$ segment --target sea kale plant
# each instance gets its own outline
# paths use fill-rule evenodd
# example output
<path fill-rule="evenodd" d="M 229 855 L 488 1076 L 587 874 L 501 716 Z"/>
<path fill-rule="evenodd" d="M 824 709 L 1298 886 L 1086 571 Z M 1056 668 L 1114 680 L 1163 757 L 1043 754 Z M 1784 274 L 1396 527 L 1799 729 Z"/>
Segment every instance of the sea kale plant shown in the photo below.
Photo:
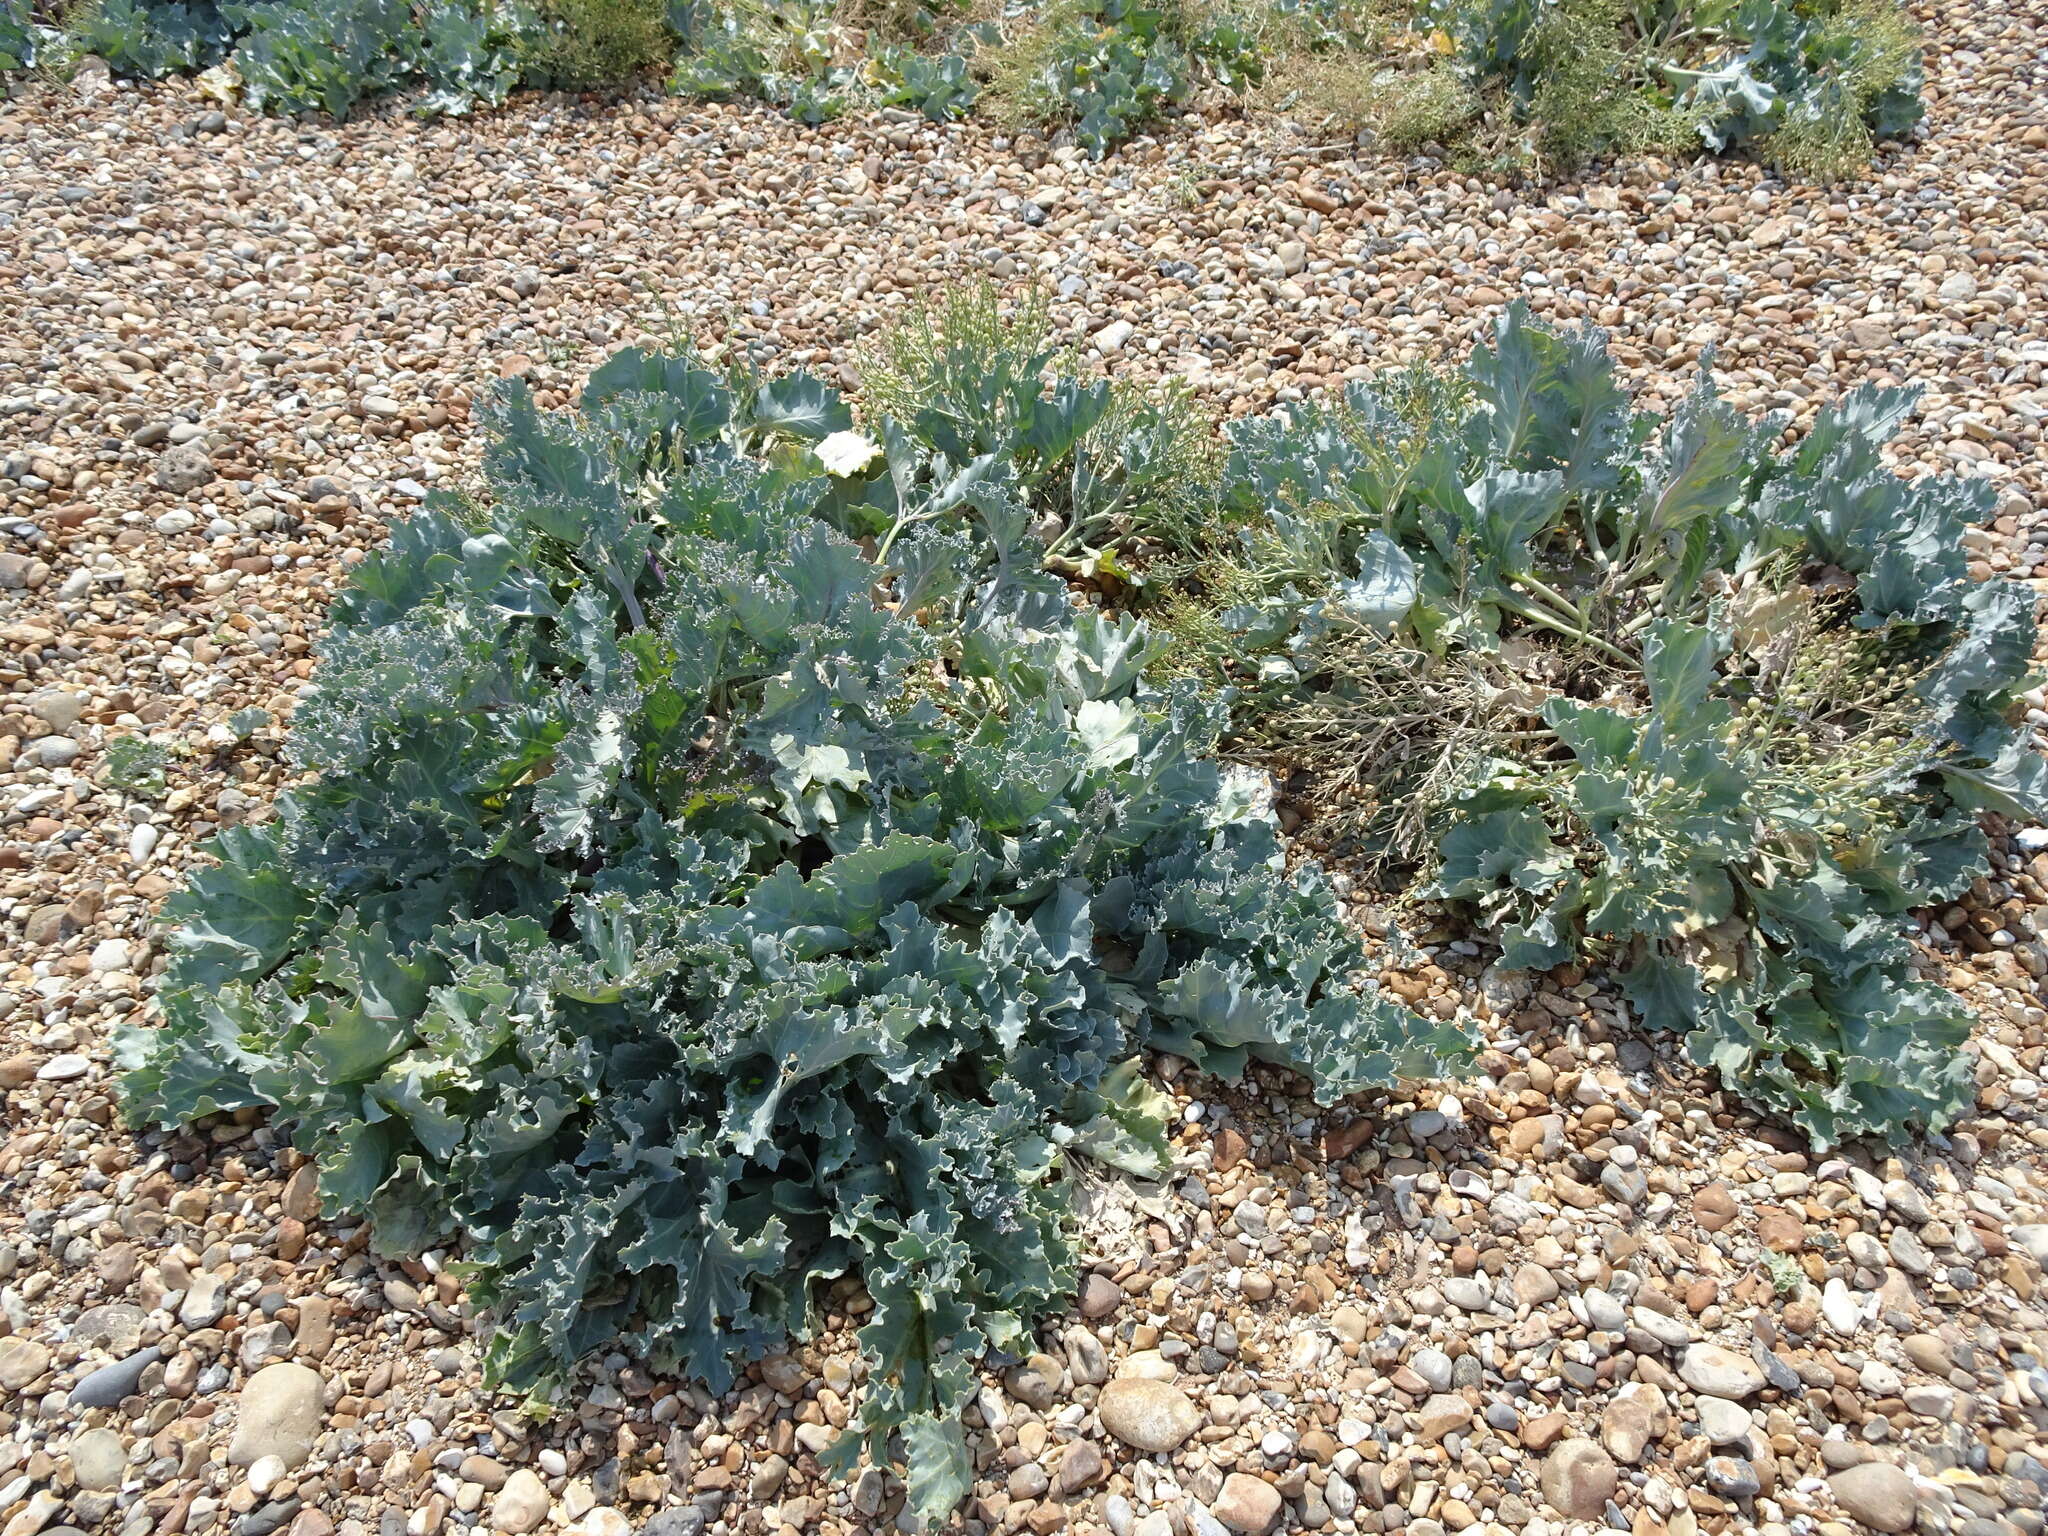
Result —
<path fill-rule="evenodd" d="M 941 55 L 923 54 L 899 45 L 878 48 L 867 69 L 883 106 L 915 107 L 927 118 L 938 123 L 966 117 L 979 94 L 980 86 L 970 73 L 967 59 L 955 52 Z"/>
<path fill-rule="evenodd" d="M 176 899 L 160 1022 L 120 1040 L 125 1113 L 145 1125 L 269 1105 L 316 1164 L 329 1210 L 367 1215 L 380 1248 L 400 1255 L 459 1238 L 498 1332 L 486 1360 L 496 1382 L 546 1396 L 590 1351 L 615 1345 L 724 1389 L 738 1365 L 814 1330 L 822 1287 L 855 1276 L 868 1295 L 858 1418 L 830 1459 L 901 1459 L 916 1510 L 946 1511 L 973 1472 L 959 1417 L 985 1350 L 1019 1350 L 1076 1278 L 1063 1184 L 1075 1157 L 1156 1177 L 1168 1169 L 1162 1097 L 1142 1077 L 1149 1050 L 1231 1076 L 1255 1059 L 1301 1068 L 1325 1101 L 1459 1056 L 1463 1037 L 1380 999 L 1324 876 L 1288 862 L 1244 775 L 1213 760 L 1223 709 L 1195 684 L 1151 679 L 1162 641 L 1137 620 L 1083 607 L 1042 563 L 1033 510 L 1107 412 L 1092 385 L 1040 377 L 999 404 L 1018 418 L 979 427 L 919 369 L 904 374 L 907 423 L 877 417 L 863 436 L 837 394 L 812 377 L 735 378 L 682 355 L 622 352 L 591 377 L 577 413 L 548 417 L 514 384 L 491 419 L 485 495 L 436 495 L 342 591 L 287 748 L 305 776 L 264 824 L 227 830 Z"/>
<path fill-rule="evenodd" d="M 211 70 L 216 91 L 238 90 L 248 105 L 264 111 L 344 117 L 362 100 L 387 91 L 423 85 L 413 104 L 423 115 L 463 112 L 478 104 L 500 105 L 517 85 L 582 87 L 618 83 L 668 58 L 675 41 L 660 0 L 198 0 L 86 0 L 64 9 L 62 31 L 52 28 L 42 53 L 48 59 L 99 57 L 119 76 L 153 78 Z M 5 26 L 0 20 L 0 70 L 10 68 Z M 24 10 L 21 0 L 0 0 Z"/>
<path fill-rule="evenodd" d="M 0 0 L 0 74 L 27 68 L 35 64 L 42 42 L 28 0 Z"/>
<path fill-rule="evenodd" d="M 1751 146 L 1790 171 L 1825 178 L 1847 175 L 1867 167 L 1875 140 L 1901 137 L 1922 119 L 1923 68 L 1918 34 L 1896 6 L 1862 0 L 1787 5 L 1776 0 L 1741 0 L 1716 19 L 1716 45 L 1696 60 L 1664 62 L 1661 70 L 1676 92 L 1676 102 L 1707 146 L 1717 152 Z"/>
<path fill-rule="evenodd" d="M 338 119 L 346 116 L 358 99 L 390 89 L 413 71 L 412 45 L 417 36 L 409 0 L 256 0 L 240 5 L 229 1 L 220 13 L 243 33 L 232 57 L 244 98 L 255 108 L 290 112 L 319 111 Z"/>
<path fill-rule="evenodd" d="M 1204 80 L 1239 92 L 1263 77 L 1264 64 L 1251 24 L 1232 10 L 1181 0 L 1056 0 L 1019 18 L 995 64 L 995 95 L 1002 113 L 1017 122 L 1068 131 L 1097 160 L 1192 93 Z"/>
<path fill-rule="evenodd" d="M 1278 29 L 1278 41 L 1292 56 L 1270 70 L 1279 104 L 1332 123 L 1373 126 L 1395 149 L 1437 143 L 1478 167 L 1566 169 L 1596 156 L 1644 150 L 1750 152 L 1791 173 L 1828 180 L 1865 169 L 1877 140 L 1903 136 L 1921 119 L 1919 37 L 1897 0 L 1414 0 L 1402 5 L 1364 6 L 1357 42 L 1327 26 L 1304 31 L 1298 19 Z"/>
<path fill-rule="evenodd" d="M 1951 1120 L 1971 1102 L 1966 1010 L 1944 989 L 1915 981 L 1899 914 L 1962 893 L 1986 867 L 1980 812 L 2038 819 L 2048 805 L 2048 772 L 2019 719 L 2036 632 L 2034 594 L 2018 581 L 1971 579 L 1962 534 L 1990 513 L 1987 483 L 1934 474 L 1902 479 L 1880 452 L 1914 404 L 1910 390 L 1862 387 L 1822 411 L 1791 448 L 1781 419 L 1749 422 L 1717 397 L 1707 374 L 1668 418 L 1632 407 L 1596 334 L 1545 331 L 1516 308 L 1461 371 L 1401 373 L 1234 427 L 1222 498 L 1241 524 L 1237 553 L 1193 572 L 1172 600 L 1180 668 L 1237 682 L 1236 726 L 1278 766 L 1307 770 L 1328 832 L 1349 837 L 1353 851 L 1498 932 L 1503 965 L 1525 969 L 1605 958 L 1646 1025 L 1685 1032 L 1692 1056 L 1755 1105 L 1827 1143 Z"/>
<path fill-rule="evenodd" d="M 225 10 L 211 0 L 94 0 L 66 17 L 69 43 L 80 53 L 100 57 L 115 74 L 152 79 L 197 71 L 217 65 L 225 57 L 238 31 L 231 5 Z"/>
<path fill-rule="evenodd" d="M 1875 141 L 1905 135 L 1920 119 L 1920 40 L 1897 0 L 1099 0 L 1020 0 L 989 16 L 962 0 L 288 0 L 94 0 L 44 4 L 44 26 L 30 0 L 0 0 L 0 72 L 98 55 L 119 75 L 152 78 L 212 69 L 209 85 L 271 112 L 344 114 L 376 92 L 423 86 L 414 103 L 426 115 L 500 103 L 517 86 L 606 89 L 666 68 L 672 92 L 711 99 L 762 99 L 813 125 L 861 108 L 913 108 L 935 123 L 959 119 L 984 104 L 1009 125 L 1065 134 L 1097 158 L 1212 86 L 1329 127 L 1372 127 L 1392 150 L 1445 146 L 1461 161 L 1498 172 L 1567 168 L 1596 155 L 1637 151 L 1753 153 L 1791 172 L 1827 179 L 1867 166 Z"/>
<path fill-rule="evenodd" d="M 675 93 L 717 99 L 750 98 L 772 102 L 798 120 L 815 125 L 838 117 L 846 111 L 849 95 L 861 82 L 857 52 L 836 17 L 836 0 L 730 0 L 724 4 L 687 7 L 687 28 L 669 87 Z"/>

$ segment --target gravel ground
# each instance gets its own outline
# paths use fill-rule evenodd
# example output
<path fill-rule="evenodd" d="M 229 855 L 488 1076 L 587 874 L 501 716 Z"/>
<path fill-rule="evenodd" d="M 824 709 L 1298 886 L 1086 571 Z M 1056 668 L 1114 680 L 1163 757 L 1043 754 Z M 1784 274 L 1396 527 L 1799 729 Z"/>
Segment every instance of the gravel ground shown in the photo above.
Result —
<path fill-rule="evenodd" d="M 1740 165 L 1638 165 L 1542 193 L 1313 146 L 1281 122 L 1192 121 L 1097 166 L 1042 144 L 882 118 L 807 131 L 755 110 L 534 100 L 480 120 L 421 125 L 392 112 L 333 128 L 246 117 L 183 88 L 37 87 L 0 106 L 0 997 L 0 1536 L 78 1530 L 427 1536 L 442 1530 L 822 1534 L 892 1529 L 902 1495 L 882 1473 L 834 1483 L 813 1456 L 846 1419 L 858 1294 L 842 1294 L 821 1344 L 762 1364 L 724 1401 L 605 1358 L 556 1421 L 538 1427 L 481 1387 L 460 1284 L 439 1262 L 381 1263 L 360 1228 L 321 1220 L 310 1172 L 254 1117 L 176 1139 L 122 1133 L 110 1098 L 109 1026 L 146 1005 L 159 956 L 149 917 L 201 838 L 261 810 L 280 776 L 276 725 L 231 730 L 238 710 L 290 708 L 334 582 L 428 486 L 469 471 L 471 401 L 515 372 L 558 401 L 612 345 L 685 327 L 782 363 L 842 370 L 852 340 L 945 278 L 1044 279 L 1106 367 L 1185 376 L 1231 414 L 1327 386 L 1375 364 L 1463 349 L 1509 298 L 1603 325 L 1647 393 L 1675 396 L 1707 349 L 1739 401 L 1797 411 L 1862 379 L 1917 379 L 1929 390 L 1900 462 L 1991 477 L 1999 514 L 1971 540 L 1980 568 L 2048 585 L 2048 5 L 1983 0 L 1938 20 L 1928 142 L 1889 156 L 1872 182 L 1819 193 Z M 2048 1494 L 2047 1014 L 2048 838 L 2022 833 L 1967 902 L 1924 919 L 1930 963 L 1980 1012 L 1978 1113 L 1916 1149 L 1808 1155 L 1636 1036 L 1600 976 L 1518 983 L 1443 935 L 1390 983 L 1422 1009 L 1474 1011 L 1492 1046 L 1473 1080 L 1319 1114 L 1278 1077 L 1228 1091 L 1165 1065 L 1183 1114 L 1173 1187 L 1090 1192 L 1086 1281 L 1030 1360 L 988 1376 L 971 1434 L 984 1472 L 965 1529 L 1155 1536 L 1300 1530 L 1555 1536 L 1573 1526 L 1665 1533 L 2039 1535 Z M 162 791 L 106 783 L 104 743 L 140 731 L 173 749 Z"/>

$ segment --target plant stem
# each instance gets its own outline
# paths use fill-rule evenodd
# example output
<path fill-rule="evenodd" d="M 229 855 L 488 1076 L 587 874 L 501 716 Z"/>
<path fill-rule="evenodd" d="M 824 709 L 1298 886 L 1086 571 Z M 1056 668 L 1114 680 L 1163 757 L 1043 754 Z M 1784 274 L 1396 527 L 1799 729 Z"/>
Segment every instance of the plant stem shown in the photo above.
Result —
<path fill-rule="evenodd" d="M 631 630 L 638 631 L 646 628 L 646 620 L 634 590 L 634 580 L 608 560 L 604 572 L 623 601 Z"/>
<path fill-rule="evenodd" d="M 1596 519 L 1588 500 L 1581 499 L 1579 511 L 1586 546 L 1598 568 L 1604 572 L 1611 569 L 1611 561 L 1598 536 Z"/>
<path fill-rule="evenodd" d="M 1524 574 L 1514 578 L 1519 584 L 1525 587 L 1572 619 L 1583 629 L 1586 624 L 1586 616 L 1578 606 L 1533 575 Z"/>
<path fill-rule="evenodd" d="M 927 521 L 938 515 L 936 511 L 926 511 L 919 513 L 905 513 L 898 517 L 877 548 L 875 559 L 877 565 L 882 564 L 896 540 L 905 529 L 915 523 Z"/>
<path fill-rule="evenodd" d="M 1632 667 L 1638 664 L 1635 659 L 1603 639 L 1572 627 L 1559 618 L 1533 606 L 1504 596 L 1500 605 L 1530 622 L 1600 651 L 1612 659 Z"/>
<path fill-rule="evenodd" d="M 1660 615 L 1655 607 L 1649 607 L 1627 622 L 1620 630 L 1620 635 L 1624 638 L 1631 638 L 1656 621 Z"/>
<path fill-rule="evenodd" d="M 1639 508 L 1635 521 L 1625 517 L 1618 519 L 1616 545 L 1610 556 L 1609 565 L 1614 570 L 1623 570 L 1632 563 L 1641 529 L 1642 515 Z M 1610 577 L 1610 587 L 1614 583 Z"/>

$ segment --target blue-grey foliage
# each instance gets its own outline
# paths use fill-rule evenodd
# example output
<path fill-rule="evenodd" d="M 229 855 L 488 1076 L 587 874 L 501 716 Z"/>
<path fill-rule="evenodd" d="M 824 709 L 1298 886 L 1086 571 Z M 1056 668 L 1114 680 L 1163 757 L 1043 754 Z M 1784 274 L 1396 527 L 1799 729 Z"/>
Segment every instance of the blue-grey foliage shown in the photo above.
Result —
<path fill-rule="evenodd" d="M 1223 615 L 1264 687 L 1240 712 L 1248 726 L 1270 709 L 1281 756 L 1312 719 L 1379 797 L 1362 830 L 1421 829 L 1398 854 L 1435 870 L 1433 892 L 1499 929 L 1506 965 L 1538 968 L 1605 955 L 1646 1024 L 1685 1031 L 1694 1057 L 1752 1102 L 1821 1142 L 1951 1121 L 1971 1104 L 1967 1009 L 1943 988 L 1914 981 L 1900 912 L 1961 894 L 1985 868 L 1980 812 L 2038 819 L 2048 807 L 2048 770 L 2020 717 L 2036 632 L 2034 593 L 2017 581 L 1972 579 L 1963 534 L 1992 510 L 1986 481 L 1893 472 L 1880 451 L 1913 406 L 1910 390 L 1861 387 L 1822 411 L 1796 447 L 1782 447 L 1783 420 L 1746 421 L 1701 380 L 1667 418 L 1632 407 L 1596 334 L 1550 332 L 1516 307 L 1464 368 L 1418 396 L 1353 384 L 1342 399 L 1236 425 L 1223 497 L 1246 522 L 1238 582 L 1259 590 Z M 1481 723 L 1454 740 L 1414 699 L 1453 696 Z M 1379 755 L 1344 745 L 1379 730 Z M 1387 730 L 1391 699 L 1414 714 Z"/>
<path fill-rule="evenodd" d="M 1325 1099 L 1429 1069 L 1464 1049 L 1461 1035 L 1379 999 L 1325 878 L 1284 862 L 1273 822 L 1210 757 L 1223 715 L 1213 697 L 1147 680 L 1158 642 L 1138 621 L 1080 609 L 1040 564 L 1017 466 L 996 452 L 960 460 L 893 424 L 874 474 L 827 475 L 816 446 L 853 424 L 837 394 L 809 376 L 735 382 L 688 356 L 623 352 L 592 376 L 577 415 L 546 416 L 514 385 L 491 417 L 485 503 L 437 494 L 341 592 L 288 748 L 308 777 L 262 826 L 229 830 L 175 900 L 161 1025 L 122 1038 L 124 1107 L 137 1123 L 174 1123 L 249 1105 L 273 1106 L 317 1164 L 330 1208 L 369 1215 L 379 1245 L 400 1254 L 460 1236 L 499 1331 L 487 1359 L 498 1382 L 545 1392 L 585 1353 L 615 1343 L 722 1389 L 738 1364 L 808 1332 L 821 1283 L 857 1273 L 875 1305 L 860 1334 L 868 1375 L 842 1461 L 902 1436 L 913 1502 L 928 1514 L 950 1507 L 970 1480 L 958 1416 L 986 1346 L 1014 1349 L 1074 1282 L 1061 1170 L 1074 1153 L 1151 1175 L 1166 1169 L 1165 1125 L 1137 1065 L 1159 1048 L 1232 1076 L 1254 1059 L 1300 1067 Z M 894 529 L 879 564 L 845 530 Z"/>

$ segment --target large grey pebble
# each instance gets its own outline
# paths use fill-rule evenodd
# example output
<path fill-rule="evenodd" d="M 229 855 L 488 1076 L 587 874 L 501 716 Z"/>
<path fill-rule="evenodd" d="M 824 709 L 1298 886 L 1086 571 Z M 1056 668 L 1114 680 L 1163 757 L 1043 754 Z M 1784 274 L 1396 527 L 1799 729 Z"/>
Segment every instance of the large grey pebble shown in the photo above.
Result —
<path fill-rule="evenodd" d="M 150 1346 L 90 1373 L 77 1384 L 69 1395 L 68 1402 L 73 1406 L 97 1408 L 112 1407 L 134 1392 L 143 1372 L 161 1358 L 161 1348 Z"/>

